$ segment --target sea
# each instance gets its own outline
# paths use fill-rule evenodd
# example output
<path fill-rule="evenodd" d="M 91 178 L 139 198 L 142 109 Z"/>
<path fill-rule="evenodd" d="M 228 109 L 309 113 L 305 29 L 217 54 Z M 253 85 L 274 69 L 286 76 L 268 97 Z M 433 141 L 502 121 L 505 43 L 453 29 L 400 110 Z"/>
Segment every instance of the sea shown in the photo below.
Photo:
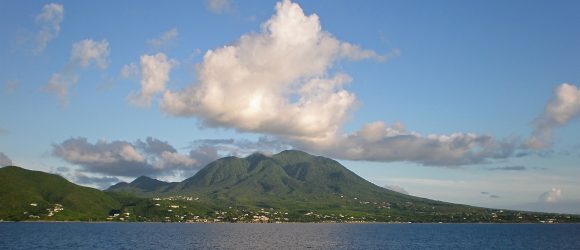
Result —
<path fill-rule="evenodd" d="M 0 249 L 274 249 L 278 250 L 283 249 L 580 249 L 580 224 L 325 224 L 303 223 L 268 224 L 195 224 L 161 223 L 36 223 L 18 222 L 20 223 L 0 223 Z"/>

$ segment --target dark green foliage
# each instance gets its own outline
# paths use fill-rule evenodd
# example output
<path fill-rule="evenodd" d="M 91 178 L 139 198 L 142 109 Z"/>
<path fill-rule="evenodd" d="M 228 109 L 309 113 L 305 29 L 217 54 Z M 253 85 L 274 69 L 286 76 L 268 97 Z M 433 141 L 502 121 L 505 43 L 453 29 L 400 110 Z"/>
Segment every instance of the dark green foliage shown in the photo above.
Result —
<path fill-rule="evenodd" d="M 111 209 L 120 207 L 119 202 L 101 191 L 91 188 L 79 186 L 70 182 L 58 175 L 35 171 L 28 170 L 13 166 L 0 168 L 0 219 L 11 220 L 39 219 L 48 220 L 103 220 L 108 214 Z M 52 216 L 48 216 L 50 213 L 47 209 L 53 210 L 57 204 L 62 205 L 63 211 L 52 212 Z"/>
<path fill-rule="evenodd" d="M 580 222 L 580 216 L 524 212 L 481 208 L 426 199 L 398 193 L 377 186 L 358 176 L 334 160 L 310 155 L 301 151 L 290 150 L 271 156 L 256 153 L 245 158 L 227 157 L 212 162 L 192 177 L 178 183 L 168 183 L 145 177 L 140 177 L 130 183 L 120 183 L 111 187 L 105 192 L 72 184 L 60 176 L 13 167 L 0 168 L 0 220 L 92 220 L 128 221 L 259 222 L 320 222 L 324 221 L 345 222 L 361 221 L 370 222 L 488 222 Z M 56 204 L 62 205 L 65 209 L 48 218 L 47 209 L 54 209 Z M 37 202 L 37 207 L 29 204 Z"/>
<path fill-rule="evenodd" d="M 158 189 L 144 193 L 142 188 L 131 193 L 145 197 L 175 197 L 180 196 L 195 197 L 200 200 L 189 204 L 206 205 L 201 211 L 189 210 L 193 213 L 200 214 L 213 210 L 228 210 L 231 215 L 242 210 L 259 213 L 261 209 L 271 209 L 288 213 L 285 218 L 291 221 L 384 221 L 439 222 L 514 222 L 522 221 L 537 222 L 549 215 L 536 213 L 527 213 L 523 217 L 518 211 L 504 211 L 467 206 L 431 200 L 398 193 L 377 186 L 363 179 L 332 159 L 314 156 L 295 150 L 288 150 L 270 157 L 257 153 L 244 158 L 227 157 L 212 162 L 192 177 L 180 183 L 168 183 L 160 184 Z M 133 183 L 123 190 L 134 190 L 138 187 Z"/>
<path fill-rule="evenodd" d="M 176 184 L 177 183 L 173 183 L 165 182 L 150 178 L 145 176 L 141 176 L 136 179 L 131 183 L 121 182 L 114 185 L 110 187 L 107 191 L 110 191 L 126 193 L 144 197 L 152 196 L 158 192 L 162 192 Z"/>

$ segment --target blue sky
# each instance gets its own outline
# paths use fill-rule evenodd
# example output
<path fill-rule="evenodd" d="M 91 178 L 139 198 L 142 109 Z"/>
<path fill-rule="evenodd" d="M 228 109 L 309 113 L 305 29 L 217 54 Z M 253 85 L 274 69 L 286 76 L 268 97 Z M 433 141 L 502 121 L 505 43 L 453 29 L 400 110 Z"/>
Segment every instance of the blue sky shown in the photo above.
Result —
<path fill-rule="evenodd" d="M 145 174 L 164 180 L 182 180 L 210 161 L 224 155 L 244 155 L 254 151 L 276 152 L 290 147 L 337 159 L 347 167 L 376 184 L 402 187 L 412 195 L 480 206 L 580 213 L 580 91 L 580 28 L 579 2 L 573 1 L 469 1 L 292 1 L 207 1 L 163 3 L 122 1 L 84 2 L 72 1 L 42 2 L 0 1 L 0 115 L 0 162 L 60 174 L 77 183 L 99 187 Z"/>

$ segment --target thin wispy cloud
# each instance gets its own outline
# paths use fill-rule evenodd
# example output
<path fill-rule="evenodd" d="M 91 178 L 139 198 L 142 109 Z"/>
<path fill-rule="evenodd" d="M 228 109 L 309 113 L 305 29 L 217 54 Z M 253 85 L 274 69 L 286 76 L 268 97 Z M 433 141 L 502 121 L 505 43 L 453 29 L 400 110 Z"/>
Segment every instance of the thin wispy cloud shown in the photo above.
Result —
<path fill-rule="evenodd" d="M 40 26 L 40 30 L 36 36 L 36 46 L 34 50 L 34 54 L 38 54 L 44 51 L 50 41 L 54 39 L 59 35 L 61 27 L 60 26 L 64 18 L 64 7 L 60 4 L 51 3 L 43 6 L 41 13 L 36 16 L 36 21 Z"/>
<path fill-rule="evenodd" d="M 208 9 L 212 12 L 218 14 L 220 14 L 231 10 L 232 9 L 232 5 L 230 1 L 231 0 L 206 0 L 206 4 Z"/>
<path fill-rule="evenodd" d="M 105 189 L 109 187 L 114 184 L 118 183 L 122 181 L 121 179 L 115 177 L 105 176 L 98 176 L 88 175 L 84 173 L 80 172 L 76 172 L 71 176 L 75 183 L 76 183 L 84 185 L 91 185 L 95 186 L 100 189 Z"/>
<path fill-rule="evenodd" d="M 14 93 L 18 88 L 21 84 L 21 82 L 17 80 L 8 80 L 4 83 L 3 88 L 4 92 L 7 93 Z"/>
<path fill-rule="evenodd" d="M 406 191 L 403 187 L 396 185 L 387 185 L 383 186 L 383 187 L 392 191 L 394 191 L 400 193 L 409 195 L 407 194 L 409 194 L 407 190 Z"/>
<path fill-rule="evenodd" d="M 48 82 L 42 89 L 45 92 L 53 94 L 57 96 L 61 104 L 64 105 L 68 104 L 68 98 L 70 89 L 78 82 L 79 78 L 78 74 L 66 72 L 64 73 L 56 73 L 52 74 Z"/>
<path fill-rule="evenodd" d="M 93 65 L 102 70 L 106 69 L 108 67 L 110 51 L 108 40 L 95 41 L 91 39 L 84 39 L 72 45 L 69 62 L 64 67 L 61 72 L 52 74 L 47 84 L 42 87 L 42 90 L 49 93 L 54 94 L 59 98 L 61 104 L 64 105 L 68 104 L 68 98 L 70 89 L 76 85 L 79 80 L 79 69 L 87 68 Z"/>
<path fill-rule="evenodd" d="M 163 50 L 169 48 L 175 41 L 178 35 L 178 33 L 177 28 L 173 28 L 161 34 L 158 38 L 157 38 L 149 40 L 148 43 L 153 49 L 158 50 Z"/>
<path fill-rule="evenodd" d="M 510 166 L 496 167 L 488 168 L 488 170 L 493 171 L 523 171 L 528 169 L 524 166 L 520 165 L 513 165 L 515 166 Z"/>
<path fill-rule="evenodd" d="M 480 195 L 483 195 L 493 199 L 497 199 L 502 198 L 498 195 L 489 193 L 489 192 L 484 191 L 480 193 L 482 194 Z"/>

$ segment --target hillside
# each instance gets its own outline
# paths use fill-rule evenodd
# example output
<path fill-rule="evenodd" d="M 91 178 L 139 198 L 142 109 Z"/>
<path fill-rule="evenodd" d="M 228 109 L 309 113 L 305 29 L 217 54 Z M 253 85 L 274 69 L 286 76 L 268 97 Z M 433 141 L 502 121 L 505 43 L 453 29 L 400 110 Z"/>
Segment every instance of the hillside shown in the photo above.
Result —
<path fill-rule="evenodd" d="M 330 201 L 342 201 L 345 197 L 371 201 L 388 200 L 392 202 L 402 200 L 422 200 L 417 198 L 400 194 L 377 186 L 358 176 L 337 162 L 327 158 L 313 156 L 300 151 L 288 150 L 270 157 L 256 153 L 245 158 L 229 157 L 214 161 L 191 178 L 187 179 L 171 188 L 166 192 L 181 194 L 199 194 L 207 196 L 213 200 L 239 205 L 275 207 L 275 202 L 287 202 L 294 206 L 299 203 L 306 203 L 314 205 Z"/>
<path fill-rule="evenodd" d="M 57 175 L 34 171 L 12 166 L 0 168 L 0 221 L 41 220 L 146 221 L 191 222 L 411 222 L 487 222 L 494 223 L 513 222 L 580 222 L 580 216 L 525 212 L 482 208 L 431 200 L 398 193 L 375 185 L 358 176 L 334 160 L 293 150 L 289 150 L 270 156 L 256 153 L 244 158 L 226 157 L 212 162 L 191 177 L 181 182 L 169 183 L 142 176 L 129 183 L 117 183 L 104 192 L 96 189 L 76 185 Z"/>
<path fill-rule="evenodd" d="M 8 167 L 0 168 L 0 219 L 9 220 L 27 220 L 31 219 L 54 220 L 104 220 L 112 209 L 121 207 L 119 202 L 103 192 L 96 189 L 80 186 L 72 183 L 58 175 L 35 171 L 28 170 L 18 167 L 10 166 Z"/>
<path fill-rule="evenodd" d="M 112 191 L 131 194 L 143 197 L 152 196 L 159 192 L 159 193 L 164 192 L 169 188 L 175 185 L 177 183 L 172 183 L 160 181 L 146 176 L 141 176 L 136 179 L 130 183 L 121 182 L 109 187 L 108 191 Z"/>
<path fill-rule="evenodd" d="M 280 218 L 292 221 L 404 221 L 427 222 L 481 222 L 524 221 L 528 222 L 537 220 L 537 214 L 529 213 L 525 216 L 516 211 L 503 211 L 442 202 L 401 194 L 375 185 L 358 176 L 334 160 L 318 156 L 313 156 L 301 151 L 289 150 L 270 156 L 256 153 L 244 158 L 226 157 L 212 162 L 193 176 L 179 183 L 149 182 L 157 184 L 148 186 L 152 188 L 147 191 L 136 181 L 131 183 L 112 186 L 108 191 L 130 194 L 167 201 L 159 206 L 179 206 L 179 209 L 170 209 L 174 213 L 190 213 L 192 206 L 199 208 L 204 205 L 205 209 L 195 214 L 213 213 L 219 211 L 229 216 L 219 216 L 223 220 L 228 218 L 235 221 L 242 211 L 258 213 L 262 211 L 275 211 L 286 215 Z"/>

